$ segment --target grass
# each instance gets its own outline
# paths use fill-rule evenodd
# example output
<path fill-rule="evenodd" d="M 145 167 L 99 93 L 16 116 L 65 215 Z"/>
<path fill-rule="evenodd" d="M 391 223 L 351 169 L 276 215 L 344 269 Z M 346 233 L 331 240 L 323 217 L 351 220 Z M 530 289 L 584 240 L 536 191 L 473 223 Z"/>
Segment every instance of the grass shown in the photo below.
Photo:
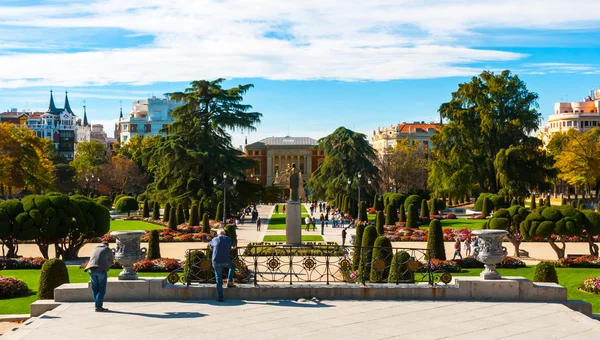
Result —
<path fill-rule="evenodd" d="M 150 223 L 144 221 L 134 220 L 112 220 L 110 226 L 110 230 L 113 231 L 139 230 L 149 230 L 160 229 L 164 228 L 163 226 Z"/>
<path fill-rule="evenodd" d="M 452 228 L 456 229 L 469 228 L 473 230 L 482 228 L 485 220 L 481 219 L 482 220 L 476 219 L 444 219 L 440 221 L 442 225 L 442 228 Z"/>
<path fill-rule="evenodd" d="M 285 242 L 286 240 L 286 235 L 266 235 L 263 240 L 263 242 Z M 302 241 L 305 242 L 321 242 L 325 240 L 319 235 L 302 235 Z"/>
<path fill-rule="evenodd" d="M 38 300 L 37 296 L 37 292 L 39 284 L 39 279 L 41 270 L 37 269 L 23 269 L 19 270 L 4 270 L 0 271 L 0 275 L 16 277 L 24 281 L 32 292 L 27 296 L 16 298 L 0 300 L 0 314 L 29 314 L 30 310 L 30 304 Z M 69 277 L 71 283 L 85 283 L 89 281 L 89 275 L 77 266 L 68 266 Z M 167 273 L 139 273 L 139 277 L 166 277 Z M 117 277 L 121 270 L 112 269 L 108 273 L 108 277 Z"/>

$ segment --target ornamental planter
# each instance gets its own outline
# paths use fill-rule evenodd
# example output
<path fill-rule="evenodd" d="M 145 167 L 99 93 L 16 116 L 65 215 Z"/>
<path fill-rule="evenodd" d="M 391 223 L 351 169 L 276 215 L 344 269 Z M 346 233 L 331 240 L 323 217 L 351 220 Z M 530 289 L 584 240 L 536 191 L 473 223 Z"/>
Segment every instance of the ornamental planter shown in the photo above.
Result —
<path fill-rule="evenodd" d="M 502 262 L 506 258 L 507 254 L 506 248 L 502 246 L 502 238 L 509 233 L 505 230 L 487 230 L 476 230 L 472 231 L 472 234 L 478 237 L 478 245 L 474 249 L 473 256 L 485 265 L 485 269 L 479 276 L 484 280 L 492 280 L 501 279 L 501 275 L 496 270 L 496 265 Z"/>
<path fill-rule="evenodd" d="M 145 231 L 118 231 L 116 232 L 111 232 L 111 236 L 116 237 L 117 245 L 114 250 L 115 256 L 115 260 L 123 266 L 123 271 L 118 276 L 118 280 L 137 280 L 138 276 L 133 267 L 134 264 L 140 260 L 146 257 L 147 248 L 140 248 L 140 238 L 146 234 Z"/>

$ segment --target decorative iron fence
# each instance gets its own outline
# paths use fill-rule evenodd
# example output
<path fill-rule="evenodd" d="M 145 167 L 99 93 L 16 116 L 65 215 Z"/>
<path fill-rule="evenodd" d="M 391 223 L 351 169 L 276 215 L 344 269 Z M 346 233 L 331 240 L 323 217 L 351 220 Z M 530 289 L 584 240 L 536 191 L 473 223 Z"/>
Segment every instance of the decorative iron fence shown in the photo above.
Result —
<path fill-rule="evenodd" d="M 335 243 L 309 244 L 301 246 L 266 244 L 253 244 L 231 250 L 231 258 L 236 267 L 235 280 L 240 283 L 252 283 L 256 286 L 260 283 L 306 283 L 317 282 L 329 283 L 392 284 L 425 282 L 431 285 L 441 282 L 447 284 L 451 279 L 451 275 L 446 272 L 434 269 L 427 255 L 427 249 L 340 246 Z M 215 275 L 211 261 L 212 249 L 187 249 L 184 269 L 170 273 L 167 279 L 173 284 L 179 282 L 189 285 L 193 283 L 215 283 Z"/>

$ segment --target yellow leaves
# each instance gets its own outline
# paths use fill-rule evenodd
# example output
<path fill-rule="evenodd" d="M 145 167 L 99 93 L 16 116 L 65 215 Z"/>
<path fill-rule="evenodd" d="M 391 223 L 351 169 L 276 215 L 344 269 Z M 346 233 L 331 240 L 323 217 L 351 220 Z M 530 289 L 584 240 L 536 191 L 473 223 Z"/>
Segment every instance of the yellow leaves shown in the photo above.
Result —
<path fill-rule="evenodd" d="M 555 138 L 551 142 L 555 147 L 557 161 L 555 167 L 560 171 L 559 178 L 574 186 L 578 186 L 593 185 L 600 176 L 600 135 L 599 137 L 600 128 L 595 128 L 584 133 L 574 130 L 570 130 L 567 134 L 563 134 Z"/>

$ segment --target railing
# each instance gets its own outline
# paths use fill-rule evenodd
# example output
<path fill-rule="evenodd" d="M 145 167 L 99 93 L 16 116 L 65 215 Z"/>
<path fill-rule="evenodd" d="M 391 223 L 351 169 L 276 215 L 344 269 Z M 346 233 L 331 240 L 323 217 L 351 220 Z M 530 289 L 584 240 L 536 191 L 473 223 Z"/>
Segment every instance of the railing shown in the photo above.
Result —
<path fill-rule="evenodd" d="M 432 286 L 440 282 L 447 284 L 451 279 L 451 275 L 443 271 L 435 270 L 428 257 L 427 249 L 341 246 L 334 243 L 326 244 L 308 244 L 301 246 L 295 246 L 268 244 L 255 244 L 231 250 L 232 261 L 236 266 L 236 281 L 242 283 L 251 283 L 255 285 L 262 283 L 326 283 L 344 283 L 375 284 L 426 283 Z M 182 282 L 188 286 L 193 283 L 215 283 L 215 274 L 211 263 L 212 249 L 187 249 L 186 254 L 186 263 L 184 269 L 169 274 L 167 280 L 172 283 Z M 183 276 L 179 275 L 183 270 Z"/>

